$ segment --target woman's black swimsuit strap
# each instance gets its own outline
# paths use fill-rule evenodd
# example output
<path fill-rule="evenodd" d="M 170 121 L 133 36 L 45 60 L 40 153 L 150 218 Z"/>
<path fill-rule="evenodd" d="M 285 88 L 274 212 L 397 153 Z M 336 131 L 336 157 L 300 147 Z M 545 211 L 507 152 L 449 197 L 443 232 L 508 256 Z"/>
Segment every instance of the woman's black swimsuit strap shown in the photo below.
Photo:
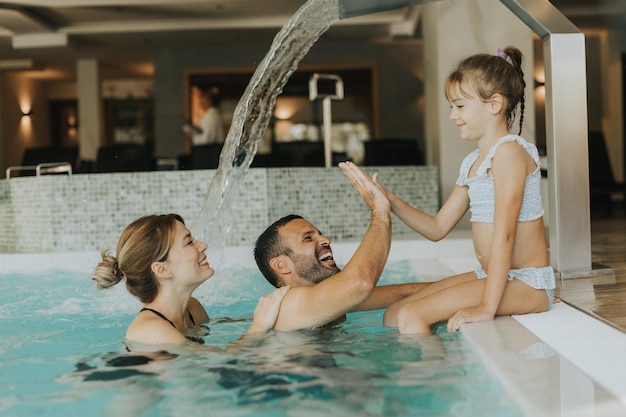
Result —
<path fill-rule="evenodd" d="M 171 321 L 161 313 L 159 311 L 149 308 L 145 308 L 145 307 L 140 310 L 140 312 L 144 311 L 148 311 L 152 312 L 161 318 L 165 320 L 171 324 L 175 329 L 176 327 L 172 321 Z M 191 336 L 184 336 L 188 339 L 192 341 L 200 344 L 204 344 L 204 340 L 202 338 Z M 196 325 L 195 320 L 194 320 L 192 315 L 188 309 L 187 312 L 190 320 L 194 326 Z"/>
<path fill-rule="evenodd" d="M 140 312 L 144 311 L 148 311 L 152 312 L 161 318 L 167 321 L 175 328 L 176 328 L 175 324 L 166 317 L 161 313 L 155 309 L 147 308 L 143 307 L 140 311 Z M 196 325 L 195 320 L 194 320 L 192 315 L 188 309 L 187 311 L 188 315 L 191 322 L 194 326 Z"/>

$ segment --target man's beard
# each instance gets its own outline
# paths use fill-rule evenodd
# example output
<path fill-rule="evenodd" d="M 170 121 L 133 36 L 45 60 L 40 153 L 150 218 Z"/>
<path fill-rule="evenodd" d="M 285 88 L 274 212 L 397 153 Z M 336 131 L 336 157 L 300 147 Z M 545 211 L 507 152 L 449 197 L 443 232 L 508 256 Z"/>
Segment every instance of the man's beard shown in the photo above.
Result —
<path fill-rule="evenodd" d="M 331 269 L 324 267 L 316 258 L 312 256 L 291 254 L 290 257 L 294 264 L 297 275 L 303 280 L 315 285 L 334 275 L 341 270 L 336 266 Z"/>

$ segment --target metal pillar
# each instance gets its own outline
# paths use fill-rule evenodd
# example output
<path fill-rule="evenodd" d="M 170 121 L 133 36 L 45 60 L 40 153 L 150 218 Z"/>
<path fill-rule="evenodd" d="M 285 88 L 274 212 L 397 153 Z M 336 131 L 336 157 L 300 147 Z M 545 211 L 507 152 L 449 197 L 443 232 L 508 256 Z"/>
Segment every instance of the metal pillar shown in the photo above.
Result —
<path fill-rule="evenodd" d="M 325 167 L 329 169 L 332 165 L 332 123 L 331 100 L 342 100 L 344 96 L 343 80 L 338 75 L 332 74 L 320 74 L 316 73 L 309 79 L 309 97 L 312 102 L 321 98 L 323 103 L 323 135 L 324 145 Z M 318 82 L 321 80 L 328 80 L 332 81 L 334 85 L 334 89 L 332 93 L 327 93 L 323 94 L 318 91 Z"/>
<path fill-rule="evenodd" d="M 585 46 L 584 35 L 547 0 L 499 0 L 543 39 L 546 82 L 546 138 L 547 146 L 550 224 L 550 264 L 566 279 L 570 273 L 591 271 L 591 246 L 588 157 L 588 139 Z"/>

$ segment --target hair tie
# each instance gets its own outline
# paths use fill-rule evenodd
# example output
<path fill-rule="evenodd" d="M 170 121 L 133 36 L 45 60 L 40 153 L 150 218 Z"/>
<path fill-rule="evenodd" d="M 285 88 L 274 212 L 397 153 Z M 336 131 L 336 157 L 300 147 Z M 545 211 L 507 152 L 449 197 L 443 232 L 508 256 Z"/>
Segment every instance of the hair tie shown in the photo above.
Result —
<path fill-rule="evenodd" d="M 120 268 L 117 260 L 114 260 L 112 266 L 113 271 L 115 276 L 119 276 L 121 279 L 124 275 Z"/>
<path fill-rule="evenodd" d="M 508 57 L 509 56 L 505 53 L 503 51 L 501 48 L 498 48 L 497 51 L 497 56 L 501 58 L 506 61 Z"/>

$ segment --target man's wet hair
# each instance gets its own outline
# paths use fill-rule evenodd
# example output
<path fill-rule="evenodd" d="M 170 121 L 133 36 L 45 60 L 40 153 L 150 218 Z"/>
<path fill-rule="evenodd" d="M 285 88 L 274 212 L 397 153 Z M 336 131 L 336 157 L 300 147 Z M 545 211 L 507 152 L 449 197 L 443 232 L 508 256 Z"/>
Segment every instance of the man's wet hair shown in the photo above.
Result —
<path fill-rule="evenodd" d="M 271 285 L 278 288 L 284 285 L 280 278 L 270 266 L 270 259 L 283 255 L 288 255 L 292 252 L 283 242 L 279 235 L 279 229 L 295 219 L 302 219 L 302 216 L 291 214 L 281 218 L 269 226 L 257 239 L 254 250 L 254 255 L 257 266 L 263 275 Z"/>

